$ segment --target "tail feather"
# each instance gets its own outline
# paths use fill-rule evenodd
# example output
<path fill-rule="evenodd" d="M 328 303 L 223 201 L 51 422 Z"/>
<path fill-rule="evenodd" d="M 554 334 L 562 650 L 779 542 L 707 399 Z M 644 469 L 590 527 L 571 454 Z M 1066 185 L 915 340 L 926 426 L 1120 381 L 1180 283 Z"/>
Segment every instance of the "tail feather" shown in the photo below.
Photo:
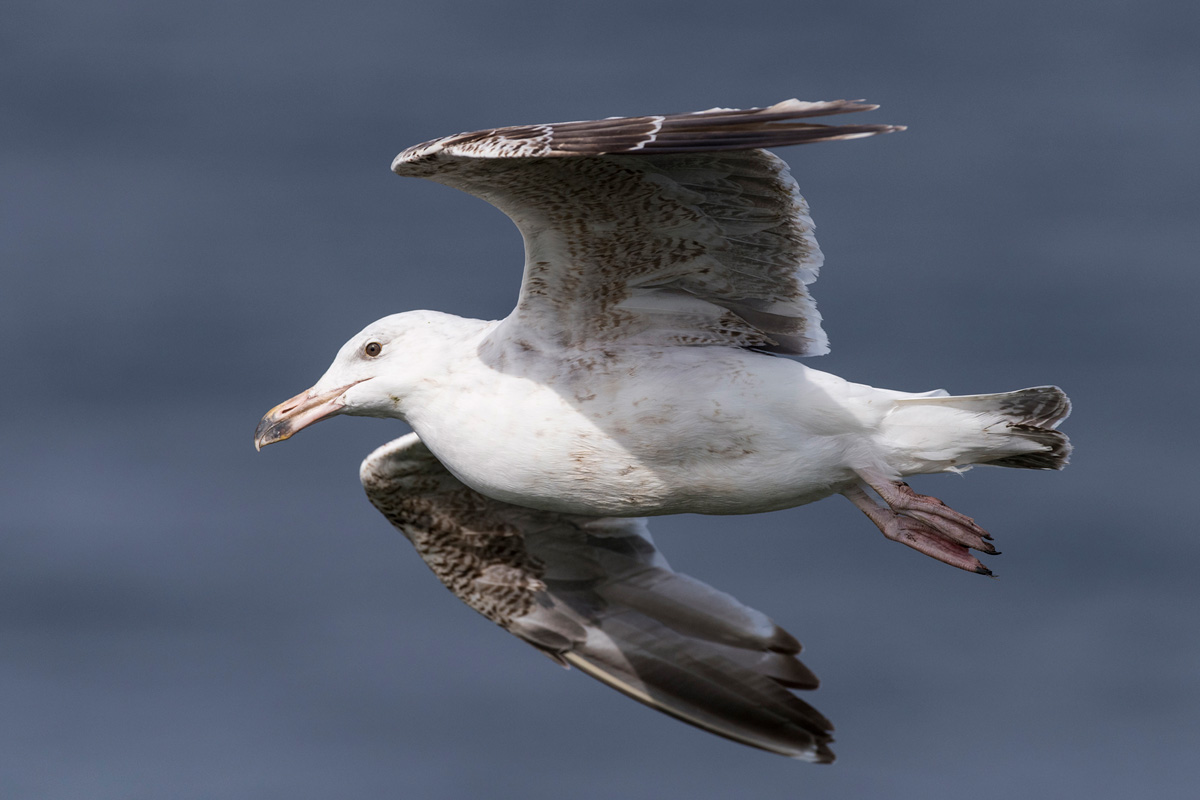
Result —
<path fill-rule="evenodd" d="M 1019 426 L 1043 429 L 1054 429 L 1069 415 L 1071 408 L 1070 400 L 1057 386 L 1041 386 L 992 396 L 998 403 L 1000 413 L 1008 417 Z"/>
<path fill-rule="evenodd" d="M 925 396 L 903 398 L 896 401 L 900 405 L 942 405 L 962 410 L 998 414 L 1015 423 L 1040 428 L 1054 429 L 1069 415 L 1071 408 L 1070 400 L 1058 386 L 1040 386 L 1010 392 L 993 394 Z"/>
<path fill-rule="evenodd" d="M 1061 470 L 1068 464 L 1071 446 L 1066 434 L 1050 429 L 1017 423 L 1010 423 L 1008 432 L 1045 446 L 1043 451 L 1007 456 L 979 463 L 996 466 L 1016 468 Z"/>
<path fill-rule="evenodd" d="M 1067 465 L 1071 449 L 1068 437 L 1054 429 L 1070 414 L 1071 402 L 1058 386 L 1042 386 L 997 394 L 907 397 L 898 399 L 892 416 L 887 422 L 897 447 L 909 461 L 905 474 L 943 470 L 956 470 L 979 464 L 1028 469 L 1061 469 Z"/>

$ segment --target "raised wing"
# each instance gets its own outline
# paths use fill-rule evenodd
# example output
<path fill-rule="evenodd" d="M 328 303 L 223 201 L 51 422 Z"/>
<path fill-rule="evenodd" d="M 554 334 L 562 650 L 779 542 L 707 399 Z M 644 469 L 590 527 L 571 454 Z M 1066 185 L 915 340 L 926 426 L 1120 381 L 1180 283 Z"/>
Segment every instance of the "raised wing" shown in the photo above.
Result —
<path fill-rule="evenodd" d="M 765 108 L 712 110 L 693 113 L 513 127 L 459 134 L 408 148 L 392 162 L 395 173 L 427 178 L 482 197 L 512 218 L 525 238 L 526 262 L 518 305 L 502 329 L 511 340 L 537 346 L 582 349 L 617 342 L 663 346 L 738 346 L 796 355 L 817 355 L 829 350 L 819 315 L 805 286 L 815 280 L 822 261 L 807 206 L 783 161 L 760 148 L 866 136 L 903 129 L 892 125 L 823 125 L 797 120 L 876 108 L 857 101 L 804 102 L 790 100 Z"/>
<path fill-rule="evenodd" d="M 564 665 L 572 665 L 640 702 L 713 733 L 775 753 L 817 762 L 832 762 L 830 722 L 788 689 L 815 689 L 817 678 L 796 657 L 800 643 L 761 613 L 695 579 L 672 571 L 650 540 L 644 520 L 576 516 L 540 511 L 495 501 L 469 489 L 450 474 L 413 433 L 375 450 L 363 463 L 361 477 L 370 501 L 408 538 L 437 577 L 466 604 Z"/>

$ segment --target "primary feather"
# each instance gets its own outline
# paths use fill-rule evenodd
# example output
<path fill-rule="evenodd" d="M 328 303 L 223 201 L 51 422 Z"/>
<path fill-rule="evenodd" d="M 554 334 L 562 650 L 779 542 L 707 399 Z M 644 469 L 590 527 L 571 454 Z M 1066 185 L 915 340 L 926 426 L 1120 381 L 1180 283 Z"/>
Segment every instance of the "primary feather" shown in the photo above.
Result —
<path fill-rule="evenodd" d="M 797 659 L 800 643 L 761 613 L 699 581 L 673 571 L 653 545 L 643 519 L 589 517 L 536 510 L 495 501 L 468 488 L 452 476 L 414 433 L 376 449 L 363 464 L 360 477 L 371 502 L 409 539 L 437 577 L 472 608 L 561 663 L 570 664 L 639 701 L 706 730 L 766 750 L 808 760 L 832 762 L 830 722 L 788 689 L 816 689 L 817 678 Z"/>

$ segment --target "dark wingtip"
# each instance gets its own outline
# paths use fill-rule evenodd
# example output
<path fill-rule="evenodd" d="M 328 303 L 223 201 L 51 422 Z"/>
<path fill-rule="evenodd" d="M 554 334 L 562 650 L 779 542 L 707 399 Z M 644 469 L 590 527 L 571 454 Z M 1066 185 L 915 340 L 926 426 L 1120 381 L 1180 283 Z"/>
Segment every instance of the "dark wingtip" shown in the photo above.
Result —
<path fill-rule="evenodd" d="M 832 750 L 828 747 L 826 742 L 819 742 L 816 747 L 816 756 L 812 763 L 823 764 L 833 764 L 836 760 L 836 756 Z M 826 741 L 833 742 L 832 737 Z"/>
<path fill-rule="evenodd" d="M 802 645 L 794 636 L 779 626 L 775 626 L 774 630 L 767 646 L 768 649 L 772 651 L 791 655 L 800 653 L 802 650 Z"/>

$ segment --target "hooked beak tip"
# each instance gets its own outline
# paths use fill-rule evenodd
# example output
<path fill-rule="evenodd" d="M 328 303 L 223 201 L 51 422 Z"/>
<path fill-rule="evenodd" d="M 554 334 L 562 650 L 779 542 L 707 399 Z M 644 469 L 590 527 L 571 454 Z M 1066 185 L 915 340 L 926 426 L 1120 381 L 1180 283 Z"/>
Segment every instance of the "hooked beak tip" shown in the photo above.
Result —
<path fill-rule="evenodd" d="M 309 389 L 274 407 L 261 419 L 256 428 L 254 442 L 257 452 L 264 446 L 288 439 L 297 432 L 311 424 L 327 417 L 338 414 L 345 405 L 342 394 L 362 380 L 332 390 L 319 393 Z"/>
<path fill-rule="evenodd" d="M 256 428 L 254 436 L 254 443 L 256 452 L 261 451 L 262 447 L 271 444 L 290 438 L 297 428 L 293 424 L 291 418 L 286 416 L 286 411 L 280 412 L 289 404 L 282 404 L 272 409 L 261 419 Z"/>

